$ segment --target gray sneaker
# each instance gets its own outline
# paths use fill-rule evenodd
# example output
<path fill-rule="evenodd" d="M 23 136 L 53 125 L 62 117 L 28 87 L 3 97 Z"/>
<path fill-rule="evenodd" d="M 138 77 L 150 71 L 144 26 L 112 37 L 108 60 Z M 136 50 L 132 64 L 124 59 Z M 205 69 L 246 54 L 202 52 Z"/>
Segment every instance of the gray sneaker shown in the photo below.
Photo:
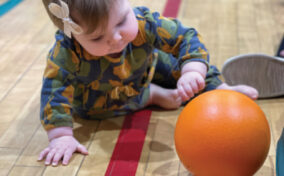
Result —
<path fill-rule="evenodd" d="M 234 85 L 243 84 L 251 86 L 255 88 L 259 91 L 259 98 L 269 98 L 276 97 L 284 95 L 284 59 L 279 57 L 274 57 L 262 54 L 244 54 L 246 55 L 241 55 L 233 57 L 227 60 L 224 64 L 222 70 L 222 74 L 224 78 L 226 83 L 230 85 Z"/>

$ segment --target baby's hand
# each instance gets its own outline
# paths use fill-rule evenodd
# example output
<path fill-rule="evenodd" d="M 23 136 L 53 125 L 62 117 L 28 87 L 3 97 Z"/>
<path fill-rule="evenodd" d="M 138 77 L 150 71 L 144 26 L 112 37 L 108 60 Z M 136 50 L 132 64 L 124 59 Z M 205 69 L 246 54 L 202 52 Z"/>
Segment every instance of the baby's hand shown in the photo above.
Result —
<path fill-rule="evenodd" d="M 189 72 L 186 72 L 183 74 L 182 75 L 178 81 L 177 85 L 179 97 L 180 95 L 182 99 L 182 101 L 187 101 L 191 98 L 197 93 L 205 87 L 205 81 L 201 74 L 197 72 L 193 71 Z"/>
<path fill-rule="evenodd" d="M 51 140 L 48 147 L 43 150 L 40 154 L 38 159 L 39 161 L 44 159 L 45 158 L 46 158 L 45 163 L 46 165 L 50 165 L 52 163 L 53 166 L 57 166 L 59 161 L 59 160 L 63 159 L 62 163 L 63 165 L 67 165 L 74 152 L 76 152 L 76 151 L 81 153 L 87 155 L 88 153 L 87 149 L 82 145 L 72 136 L 60 136 L 62 137 L 55 138 Z"/>

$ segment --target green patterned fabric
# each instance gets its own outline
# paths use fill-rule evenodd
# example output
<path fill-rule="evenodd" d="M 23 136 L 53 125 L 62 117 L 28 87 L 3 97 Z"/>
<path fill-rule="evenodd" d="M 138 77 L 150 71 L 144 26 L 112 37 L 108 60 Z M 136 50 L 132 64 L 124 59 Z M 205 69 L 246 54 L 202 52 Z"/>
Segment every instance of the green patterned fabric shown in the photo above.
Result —
<path fill-rule="evenodd" d="M 102 119 L 115 116 L 124 115 L 143 108 L 149 97 L 149 84 L 153 82 L 166 87 L 175 87 L 177 81 L 180 75 L 180 70 L 185 63 L 192 61 L 197 61 L 205 63 L 208 67 L 209 56 L 200 36 L 195 29 L 184 27 L 178 20 L 166 18 L 155 12 L 153 13 L 148 9 L 144 7 L 133 8 L 139 25 L 139 32 L 135 40 L 128 44 L 119 57 L 115 58 L 108 56 L 99 57 L 89 55 L 76 41 L 65 36 L 62 31 L 58 31 L 55 36 L 57 40 L 49 53 L 47 59 L 47 65 L 44 73 L 43 84 L 41 95 L 41 104 L 40 115 L 41 121 L 46 130 L 56 127 L 64 126 L 68 126 L 72 127 L 72 115 L 75 114 L 83 118 L 92 119 Z M 214 88 L 221 82 L 217 77 L 220 73 L 214 68 L 212 73 L 218 73 L 217 75 L 208 76 L 207 84 Z"/>

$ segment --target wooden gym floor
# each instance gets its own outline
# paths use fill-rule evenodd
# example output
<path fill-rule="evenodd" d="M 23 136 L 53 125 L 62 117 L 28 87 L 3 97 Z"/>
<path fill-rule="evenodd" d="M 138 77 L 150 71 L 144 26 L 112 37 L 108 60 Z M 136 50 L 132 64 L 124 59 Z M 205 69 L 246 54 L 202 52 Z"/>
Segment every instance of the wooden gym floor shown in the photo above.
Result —
<path fill-rule="evenodd" d="M 48 145 L 47 137 L 39 121 L 39 105 L 41 84 L 46 54 L 53 42 L 55 29 L 49 20 L 40 0 L 25 0 L 0 18 L 0 112 L 1 116 L 0 125 L 0 175 L 25 175 L 29 176 L 44 175 L 93 175 L 97 176 L 104 175 L 109 168 L 111 158 L 124 122 L 125 117 L 115 118 L 103 121 L 94 121 L 76 120 L 74 131 L 75 135 L 88 148 L 90 154 L 86 157 L 78 154 L 74 155 L 69 165 L 65 167 L 61 166 L 57 167 L 45 166 L 43 162 L 37 162 L 38 153 Z M 186 25 L 195 27 L 202 35 L 211 55 L 211 63 L 218 66 L 221 70 L 222 65 L 227 58 L 240 54 L 251 53 L 264 53 L 273 56 L 283 35 L 284 23 L 284 0 L 182 0 L 178 14 L 178 18 Z M 152 111 L 149 124 L 146 130 L 146 136 L 137 167 L 133 175 L 168 175 L 172 176 L 190 175 L 180 163 L 175 151 L 173 140 L 173 134 L 177 117 L 181 109 L 174 111 Z M 276 144 L 284 125 L 284 111 L 283 106 L 284 98 L 261 100 L 256 101 L 266 113 L 271 129 L 271 146 L 269 155 L 261 169 L 257 172 L 256 176 L 275 176 L 275 154 Z M 156 11 L 163 12 L 167 0 L 151 0 L 139 1 L 131 0 L 133 5 L 145 5 Z M 118 175 L 111 172 L 107 175 Z M 0 0 L 0 5 L 6 1 Z"/>

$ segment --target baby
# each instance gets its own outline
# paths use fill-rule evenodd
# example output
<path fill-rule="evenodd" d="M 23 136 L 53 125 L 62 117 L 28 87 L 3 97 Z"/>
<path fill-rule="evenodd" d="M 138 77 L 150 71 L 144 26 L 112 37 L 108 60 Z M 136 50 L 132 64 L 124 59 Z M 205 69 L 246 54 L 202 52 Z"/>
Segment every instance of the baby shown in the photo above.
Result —
<path fill-rule="evenodd" d="M 77 152 L 88 154 L 87 149 L 73 137 L 72 126 L 72 116 L 78 116 L 87 119 L 103 119 L 127 114 L 144 108 L 150 105 L 155 105 L 165 109 L 177 109 L 184 102 L 188 101 L 198 93 L 214 89 L 229 89 L 243 93 L 253 99 L 257 99 L 258 93 L 256 89 L 245 85 L 230 86 L 217 79 L 220 74 L 216 67 L 208 65 L 209 56 L 200 36 L 195 29 L 184 27 L 178 20 L 166 18 L 150 11 L 145 7 L 132 8 L 128 0 L 42 0 L 52 21 L 59 29 L 55 35 L 56 41 L 47 58 L 47 65 L 45 70 L 41 95 L 41 105 L 40 114 L 41 122 L 48 134 L 49 146 L 40 153 L 38 160 L 45 160 L 46 165 L 53 164 L 55 167 L 62 158 L 62 165 L 67 165 L 73 153 Z"/>

